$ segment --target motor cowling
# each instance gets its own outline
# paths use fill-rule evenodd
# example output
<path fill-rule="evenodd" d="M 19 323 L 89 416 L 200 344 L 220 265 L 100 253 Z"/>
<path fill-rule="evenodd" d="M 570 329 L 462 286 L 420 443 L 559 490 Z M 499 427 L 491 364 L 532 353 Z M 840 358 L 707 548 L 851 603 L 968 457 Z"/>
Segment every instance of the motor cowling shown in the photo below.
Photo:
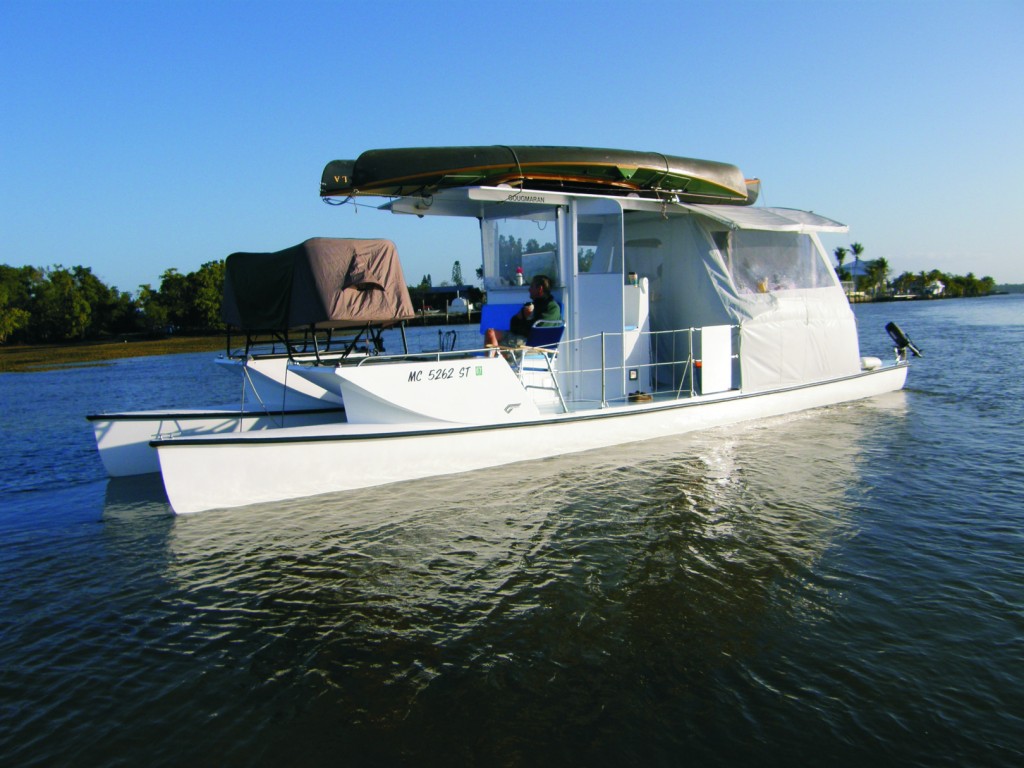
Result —
<path fill-rule="evenodd" d="M 919 349 L 895 322 L 889 322 L 885 327 L 886 330 L 896 347 L 897 351 L 903 356 L 908 349 L 915 357 L 922 357 L 923 353 Z"/>

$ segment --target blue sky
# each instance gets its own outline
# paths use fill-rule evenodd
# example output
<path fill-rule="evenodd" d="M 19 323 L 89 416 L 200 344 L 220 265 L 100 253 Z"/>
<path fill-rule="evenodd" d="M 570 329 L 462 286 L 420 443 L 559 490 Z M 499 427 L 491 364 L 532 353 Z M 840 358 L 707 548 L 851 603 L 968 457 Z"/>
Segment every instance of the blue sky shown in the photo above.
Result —
<path fill-rule="evenodd" d="M 274 251 L 313 236 L 389 237 L 397 242 L 409 283 L 430 272 L 436 284 L 450 276 L 452 263 L 479 264 L 476 226 L 397 217 L 367 208 L 330 208 L 317 197 L 320 174 L 327 161 L 382 147 L 475 144 L 554 144 L 645 150 L 729 162 L 763 181 L 763 203 L 809 209 L 850 224 L 849 235 L 825 237 L 826 247 L 862 242 L 866 258 L 885 257 L 895 273 L 933 269 L 1024 283 L 1024 239 L 1019 234 L 1024 198 L 1024 4 L 1019 0 L 832 2 L 828 0 L 707 2 L 598 0 L 320 2 L 0 0 L 0 264 L 89 265 L 105 282 L 132 292 L 173 266 L 183 273 L 235 251 Z"/>

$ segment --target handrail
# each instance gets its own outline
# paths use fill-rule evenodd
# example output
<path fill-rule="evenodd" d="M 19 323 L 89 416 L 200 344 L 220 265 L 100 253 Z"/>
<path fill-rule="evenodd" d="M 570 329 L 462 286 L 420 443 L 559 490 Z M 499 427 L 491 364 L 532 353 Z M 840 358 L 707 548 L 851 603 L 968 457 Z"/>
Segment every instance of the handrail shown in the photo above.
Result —
<path fill-rule="evenodd" d="M 600 374 L 600 401 L 603 407 L 608 405 L 609 377 L 618 374 L 624 375 L 627 370 L 638 370 L 648 377 L 652 394 L 677 398 L 695 396 L 698 391 L 696 384 L 696 367 L 700 361 L 695 355 L 695 335 L 701 334 L 702 328 L 691 327 L 665 330 L 640 332 L 641 342 L 649 345 L 650 354 L 644 363 L 609 364 L 609 344 L 625 338 L 627 332 L 603 332 L 563 340 L 553 349 L 542 347 L 500 348 L 507 353 L 526 352 L 545 355 L 552 376 L 563 383 L 575 376 Z M 339 366 L 357 366 L 413 361 L 436 362 L 494 355 L 495 348 L 472 347 L 463 349 L 442 349 L 387 355 L 375 355 L 336 361 Z M 567 358 L 563 350 L 575 349 L 575 360 L 582 361 L 584 349 L 593 349 L 593 344 L 600 344 L 599 365 L 594 367 L 556 368 L 553 364 L 556 358 L 560 363 Z M 680 333 L 685 335 L 685 344 L 679 337 Z"/>

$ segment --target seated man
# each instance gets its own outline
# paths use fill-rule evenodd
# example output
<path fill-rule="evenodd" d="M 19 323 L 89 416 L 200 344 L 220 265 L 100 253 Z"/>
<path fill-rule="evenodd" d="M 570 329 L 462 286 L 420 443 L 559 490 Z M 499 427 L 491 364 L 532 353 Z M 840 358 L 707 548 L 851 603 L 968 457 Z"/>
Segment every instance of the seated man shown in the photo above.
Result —
<path fill-rule="evenodd" d="M 562 319 L 559 305 L 551 295 L 551 279 L 544 275 L 535 275 L 529 286 L 530 301 L 526 303 L 522 309 L 511 318 L 509 331 L 505 331 L 488 328 L 485 335 L 485 347 L 495 347 L 500 345 L 511 346 L 521 346 L 525 344 L 531 328 L 538 321 L 558 321 Z"/>

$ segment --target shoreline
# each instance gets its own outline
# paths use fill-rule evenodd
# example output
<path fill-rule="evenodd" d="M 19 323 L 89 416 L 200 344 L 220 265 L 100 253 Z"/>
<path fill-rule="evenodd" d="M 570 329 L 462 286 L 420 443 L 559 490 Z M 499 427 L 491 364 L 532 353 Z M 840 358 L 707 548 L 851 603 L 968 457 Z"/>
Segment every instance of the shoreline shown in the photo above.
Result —
<path fill-rule="evenodd" d="M 102 365 L 112 360 L 148 356 L 226 350 L 226 343 L 223 335 L 210 336 L 188 336 L 154 339 L 91 341 L 66 344 L 24 345 L 0 348 L 0 373 L 13 373 L 36 372 L 86 365 Z"/>
<path fill-rule="evenodd" d="M 0 373 L 15 373 L 36 372 L 85 365 L 101 365 L 111 360 L 146 356 L 227 350 L 226 336 L 222 333 L 204 336 L 176 336 L 153 339 L 120 337 L 108 340 L 75 342 L 56 344 L 0 346 Z M 421 315 L 407 323 L 410 327 L 423 326 L 440 326 L 470 324 L 479 319 L 479 312 L 472 312 L 468 315 L 439 312 L 435 314 Z"/>

